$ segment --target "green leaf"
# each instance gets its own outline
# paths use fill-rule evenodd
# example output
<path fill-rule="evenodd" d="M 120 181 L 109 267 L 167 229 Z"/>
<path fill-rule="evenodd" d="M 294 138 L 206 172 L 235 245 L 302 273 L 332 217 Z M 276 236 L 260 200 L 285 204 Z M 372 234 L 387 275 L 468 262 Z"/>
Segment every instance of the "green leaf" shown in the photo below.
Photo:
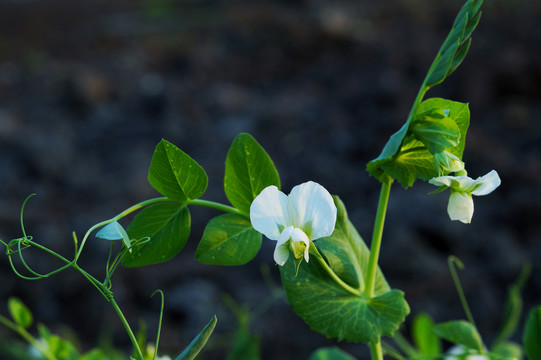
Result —
<path fill-rule="evenodd" d="M 208 181 L 207 175 L 201 166 L 188 155 L 174 145 L 164 139 L 157 146 L 154 153 L 149 170 L 148 179 L 149 183 L 161 194 L 173 200 L 184 202 L 191 199 L 196 199 L 202 196 L 207 187 Z"/>
<path fill-rule="evenodd" d="M 294 262 L 291 258 L 280 269 L 282 281 L 289 301 L 293 309 L 313 330 L 332 338 L 345 339 L 351 342 L 374 342 L 379 340 L 381 336 L 392 336 L 410 311 L 401 291 L 390 289 L 380 270 L 376 273 L 375 294 L 374 298 L 352 295 L 330 278 L 317 261 L 313 258 L 307 263 L 302 263 L 296 276 Z M 353 288 L 359 288 L 364 281 L 361 277 L 367 272 L 369 250 L 349 220 L 344 206 L 338 197 L 334 197 L 338 212 L 337 221 L 334 233 L 329 237 L 318 239 L 315 243 L 323 257 L 327 259 L 328 264 L 341 279 Z"/>
<path fill-rule="evenodd" d="M 462 345 L 469 349 L 472 349 L 481 352 L 483 351 L 483 343 L 480 335 L 474 325 L 466 321 L 461 320 L 457 321 L 451 321 L 434 325 L 434 331 L 438 336 L 455 344 Z"/>
<path fill-rule="evenodd" d="M 327 348 L 322 348 L 315 351 L 309 358 L 309 360 L 354 360 L 356 359 L 344 351 L 337 347 L 329 347 Z"/>
<path fill-rule="evenodd" d="M 141 266 L 163 262 L 169 260 L 181 251 L 185 244 L 190 234 L 190 215 L 186 206 L 176 203 L 160 203 L 150 206 L 141 211 L 133 220 L 126 231 L 132 239 L 138 239 L 146 237 L 150 237 L 151 240 L 140 246 L 133 246 L 130 253 L 125 253 L 122 259 L 122 265 L 129 267 Z"/>
<path fill-rule="evenodd" d="M 434 158 L 425 144 L 416 138 L 414 131 L 415 119 L 419 120 L 425 118 L 429 115 L 432 120 L 436 122 L 437 114 L 444 114 L 441 120 L 445 122 L 453 121 L 456 125 L 460 134 L 457 144 L 446 150 L 462 159 L 465 142 L 465 138 L 469 124 L 469 110 L 467 104 L 439 98 L 432 98 L 426 100 L 419 105 L 413 117 L 403 125 L 401 129 L 391 136 L 380 155 L 375 159 L 368 163 L 367 170 L 371 175 L 382 181 L 386 175 L 400 182 L 404 189 L 412 186 L 416 179 L 428 180 L 439 175 L 434 163 Z M 426 141 L 432 142 L 435 151 L 445 145 L 443 140 L 437 141 L 432 135 L 429 140 L 427 132 L 422 133 L 418 132 L 416 136 L 421 136 Z"/>
<path fill-rule="evenodd" d="M 32 325 L 33 321 L 33 316 L 31 312 L 25 304 L 19 299 L 15 297 L 10 297 L 8 300 L 8 309 L 12 317 L 16 324 L 26 329 Z"/>
<path fill-rule="evenodd" d="M 412 186 L 416 179 L 428 180 L 438 175 L 434 161 L 434 156 L 428 150 L 424 144 L 412 136 L 406 139 L 398 154 L 391 161 L 382 163 L 381 168 L 390 177 L 398 180 L 405 189 Z"/>
<path fill-rule="evenodd" d="M 217 319 L 215 315 L 210 321 L 204 328 L 193 340 L 188 346 L 175 360 L 193 360 L 199 352 L 200 352 L 207 342 L 213 331 L 215 327 Z"/>
<path fill-rule="evenodd" d="M 523 342 L 524 350 L 529 360 L 537 360 L 541 359 L 541 305 L 531 310 L 526 321 L 522 338 Z"/>
<path fill-rule="evenodd" d="M 450 118 L 443 114 L 444 110 L 440 108 L 435 108 L 420 114 L 415 115 L 410 126 L 412 132 L 418 140 L 420 140 L 428 149 L 431 154 L 435 154 L 443 151 L 458 144 L 460 137 L 460 131 L 456 123 Z"/>
<path fill-rule="evenodd" d="M 236 330 L 233 339 L 231 349 L 225 360 L 257 360 L 261 359 L 260 348 L 260 340 L 259 336 L 252 334 L 249 329 L 250 323 L 245 316 L 243 320 L 239 319 L 239 325 Z"/>
<path fill-rule="evenodd" d="M 460 44 L 460 39 L 458 41 L 450 45 L 443 54 L 439 55 L 439 59 L 437 60 L 436 65 L 433 69 L 429 74 L 424 86 L 431 87 L 440 83 L 446 78 L 448 74 L 454 59 L 455 55 Z"/>
<path fill-rule="evenodd" d="M 124 228 L 117 221 L 113 221 L 107 225 L 102 228 L 96 235 L 96 237 L 107 240 L 123 240 L 124 244 L 125 244 L 126 248 L 131 248 L 131 243 L 129 237 Z"/>
<path fill-rule="evenodd" d="M 523 354 L 522 347 L 518 344 L 514 342 L 502 342 L 497 345 L 491 349 L 491 353 L 498 355 L 498 359 L 502 358 L 507 360 L 508 359 L 520 360 L 523 358 Z"/>
<path fill-rule="evenodd" d="M 448 115 L 445 115 L 457 125 L 460 135 L 457 145 L 445 150 L 455 155 L 460 159 L 462 159 L 467 131 L 469 126 L 470 114 L 468 104 L 449 100 L 440 98 L 431 98 L 422 102 L 417 109 L 417 114 L 432 110 L 433 109 L 444 109 Z"/>
<path fill-rule="evenodd" d="M 260 233 L 253 229 L 249 220 L 244 216 L 232 214 L 225 214 L 216 217 L 209 221 L 206 227 L 201 240 L 195 254 L 195 258 L 204 264 L 221 265 L 241 265 L 246 263 L 252 259 L 260 249 L 262 237 Z"/>
<path fill-rule="evenodd" d="M 441 352 L 441 342 L 437 336 L 433 333 L 434 323 L 431 317 L 426 314 L 419 314 L 414 318 L 412 326 L 412 336 L 415 345 L 422 355 L 425 355 L 427 360 L 436 359 Z"/>
<path fill-rule="evenodd" d="M 428 88 L 436 85 L 444 81 L 460 64 L 464 59 L 469 49 L 470 43 L 470 36 L 479 23 L 481 12 L 479 11 L 483 0 L 469 0 L 464 5 L 457 16 L 450 32 L 442 45 L 427 77 L 424 84 Z"/>
<path fill-rule="evenodd" d="M 256 140 L 251 135 L 244 133 L 240 133 L 234 140 L 227 154 L 225 168 L 224 189 L 227 197 L 231 204 L 239 210 L 242 214 L 249 216 L 250 206 L 255 197 L 264 189 L 268 186 L 275 185 L 280 189 L 280 180 L 279 175 L 270 157 Z"/>
<path fill-rule="evenodd" d="M 497 337 L 492 346 L 494 346 L 509 339 L 513 335 L 517 328 L 522 314 L 523 304 L 521 293 L 530 274 L 531 270 L 531 264 L 525 264 L 521 273 L 513 285 L 509 288 L 504 307 L 504 313 L 502 317 L 502 324 Z"/>

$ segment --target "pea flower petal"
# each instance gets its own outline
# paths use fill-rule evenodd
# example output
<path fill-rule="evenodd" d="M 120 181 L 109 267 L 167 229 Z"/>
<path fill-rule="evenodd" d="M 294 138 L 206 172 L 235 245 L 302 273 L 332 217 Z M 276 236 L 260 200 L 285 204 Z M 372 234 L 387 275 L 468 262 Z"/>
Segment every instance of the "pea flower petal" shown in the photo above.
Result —
<path fill-rule="evenodd" d="M 452 220 L 458 220 L 464 223 L 470 223 L 474 212 L 474 207 L 472 195 L 481 196 L 489 194 L 501 184 L 499 176 L 494 169 L 487 174 L 474 180 L 467 176 L 442 176 L 431 179 L 429 183 L 438 186 L 445 186 L 449 187 L 451 192 L 448 205 L 448 214 Z"/>
<path fill-rule="evenodd" d="M 260 232 L 268 238 L 272 240 L 278 240 L 282 232 L 286 226 L 291 225 L 288 198 L 284 193 L 278 190 L 276 186 L 272 185 L 264 189 L 254 200 L 251 205 L 250 212 L 250 217 L 253 228 Z"/>
<path fill-rule="evenodd" d="M 268 238 L 277 242 L 274 254 L 274 259 L 277 264 L 284 265 L 287 260 L 292 249 L 303 249 L 295 244 L 301 241 L 304 245 L 303 256 L 308 263 L 309 257 L 309 243 L 320 238 L 329 236 L 333 233 L 336 221 L 337 210 L 331 195 L 327 190 L 317 183 L 310 181 L 294 187 L 288 196 L 278 190 L 276 186 L 270 186 L 264 189 L 253 201 L 250 208 L 250 219 L 253 227 Z"/>

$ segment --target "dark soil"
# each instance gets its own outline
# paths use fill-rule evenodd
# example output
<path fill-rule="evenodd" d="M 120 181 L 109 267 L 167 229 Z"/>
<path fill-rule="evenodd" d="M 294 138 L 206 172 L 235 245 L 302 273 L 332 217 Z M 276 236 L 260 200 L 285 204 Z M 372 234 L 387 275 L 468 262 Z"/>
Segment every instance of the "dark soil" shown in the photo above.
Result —
<path fill-rule="evenodd" d="M 209 1 L 185 1 L 180 4 L 171 0 L 111 1 L 13 0 L 0 2 L 0 236 L 4 241 L 21 236 L 18 211 L 26 195 L 38 193 L 29 203 L 25 216 L 26 231 L 39 241 L 69 257 L 73 252 L 72 231 L 82 236 L 90 226 L 156 194 L 145 179 L 153 150 L 162 137 L 172 142 L 198 161 L 209 174 L 209 187 L 204 198 L 226 203 L 222 185 L 225 155 L 232 140 L 239 132 L 250 132 L 270 154 L 280 172 L 284 191 L 306 180 L 315 180 L 345 201 L 351 219 L 365 239 L 369 240 L 379 192 L 378 182 L 364 171 L 366 163 L 377 156 L 390 135 L 402 125 L 429 66 L 463 2 L 459 1 L 383 0 Z M 489 196 L 475 199 L 475 214 L 471 225 L 448 221 L 446 194 L 426 195 L 435 188 L 423 182 L 406 191 L 395 184 L 391 196 L 380 265 L 392 287 L 404 290 L 413 314 L 426 311 L 438 321 L 465 318 L 447 268 L 447 256 L 457 255 L 467 267 L 459 274 L 481 332 L 489 345 L 497 331 L 506 291 L 527 261 L 533 264 L 532 276 L 524 292 L 525 308 L 541 303 L 541 180 L 541 2 L 524 0 L 490 0 L 484 5 L 483 16 L 464 64 L 446 82 L 427 94 L 470 103 L 471 122 L 464 159 L 473 178 L 496 168 L 502 179 L 502 186 Z M 192 234 L 186 248 L 169 263 L 137 269 L 120 269 L 113 281 L 115 297 L 133 324 L 144 318 L 152 335 L 156 327 L 160 301 L 149 296 L 157 288 L 164 290 L 166 311 L 161 350 L 176 355 L 216 312 L 219 319 L 215 337 L 202 359 L 224 359 L 236 321 L 223 300 L 224 294 L 253 310 L 272 296 L 260 269 L 269 269 L 273 279 L 280 281 L 272 259 L 272 244 L 265 240 L 259 255 L 245 267 L 205 267 L 192 258 L 206 221 L 216 213 L 206 209 L 192 209 Z M 16 278 L 5 257 L 0 262 L 0 299 L 4 305 L 10 295 L 21 297 L 34 312 L 35 318 L 61 333 L 63 323 L 74 329 L 84 349 L 96 346 L 101 335 L 112 335 L 116 347 L 129 349 L 129 342 L 110 306 L 75 272 L 67 271 L 45 280 L 30 282 Z M 293 312 L 282 297 L 265 312 L 253 319 L 252 331 L 261 337 L 262 359 L 307 359 L 314 349 L 336 343 L 312 332 Z M 92 237 L 87 246 L 82 266 L 101 275 L 108 245 Z M 364 345 L 338 343 L 358 359 L 368 357 Z M 41 256 L 28 260 L 44 272 L 58 265 Z"/>

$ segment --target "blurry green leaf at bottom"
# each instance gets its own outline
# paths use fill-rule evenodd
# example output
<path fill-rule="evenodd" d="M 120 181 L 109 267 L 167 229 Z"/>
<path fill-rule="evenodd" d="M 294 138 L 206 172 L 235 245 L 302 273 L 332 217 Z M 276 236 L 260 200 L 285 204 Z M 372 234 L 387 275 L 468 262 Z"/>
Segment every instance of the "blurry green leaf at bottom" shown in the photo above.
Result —
<path fill-rule="evenodd" d="M 159 203 L 148 207 L 143 210 L 134 218 L 127 231 L 131 238 L 138 239 L 146 237 L 150 237 L 151 240 L 140 246 L 132 246 L 132 253 L 126 253 L 122 259 L 123 265 L 129 267 L 141 266 L 163 262 L 168 260 L 175 256 L 184 246 L 190 233 L 190 215 L 186 206 L 176 203 Z"/>
<path fill-rule="evenodd" d="M 192 199 L 196 199 L 202 196 L 206 189 L 208 184 L 208 178 L 202 167 L 188 155 L 168 141 L 162 140 L 157 146 L 153 155 L 148 175 L 148 180 L 152 187 L 156 189 L 159 193 L 173 200 L 183 202 Z"/>
<path fill-rule="evenodd" d="M 538 306 L 530 311 L 524 328 L 523 337 L 523 342 L 524 350 L 529 359 L 530 360 L 537 360 L 541 359 L 541 306 Z"/>
<path fill-rule="evenodd" d="M 332 338 L 344 339 L 351 342 L 376 342 L 383 336 L 392 336 L 409 312 L 409 307 L 401 291 L 391 290 L 379 268 L 376 274 L 374 297 L 368 298 L 363 295 L 355 295 L 347 291 L 330 278 L 316 259 L 301 264 L 297 275 L 293 260 L 289 259 L 280 269 L 282 281 L 289 301 L 294 311 L 314 330 Z M 316 240 L 314 243 L 335 273 L 351 287 L 359 289 L 364 280 L 360 279 L 367 270 L 369 250 L 347 217 L 344 205 L 336 196 L 334 200 L 338 210 L 335 230 L 331 236 Z"/>
<path fill-rule="evenodd" d="M 355 360 L 355 358 L 350 355 L 337 347 L 331 347 L 329 348 L 322 348 L 317 350 L 312 354 L 308 360 Z"/>
<path fill-rule="evenodd" d="M 523 359 L 523 353 L 522 348 L 519 344 L 512 342 L 507 341 L 498 344 L 493 348 L 491 349 L 491 353 L 497 354 L 505 359 Z"/>
<path fill-rule="evenodd" d="M 23 302 L 17 298 L 11 296 L 8 301 L 8 308 L 11 315 L 16 324 L 24 328 L 29 328 L 32 324 L 33 320 L 33 316 L 31 312 Z"/>
<path fill-rule="evenodd" d="M 427 360 L 435 358 L 441 353 L 441 342 L 437 336 L 433 333 L 434 323 L 431 317 L 425 314 L 419 314 L 414 318 L 412 326 L 412 335 L 414 343 L 422 355 L 426 356 Z"/>
<path fill-rule="evenodd" d="M 175 360 L 193 360 L 206 344 L 214 329 L 217 321 L 216 315 L 210 321 L 204 328 L 193 340 L 189 345 Z"/>
<path fill-rule="evenodd" d="M 234 140 L 229 150 L 226 158 L 224 184 L 224 190 L 228 199 L 232 205 L 245 215 L 249 215 L 251 203 L 262 190 L 271 185 L 276 185 L 280 190 L 280 180 L 279 175 L 270 157 L 259 143 L 250 135 L 244 133 L 240 133 Z"/>
<path fill-rule="evenodd" d="M 462 320 L 457 321 L 451 321 L 435 325 L 433 330 L 438 336 L 455 344 L 462 345 L 469 349 L 475 350 L 481 352 L 484 350 L 481 337 L 474 325 L 469 322 Z"/>
<path fill-rule="evenodd" d="M 262 237 L 260 233 L 254 230 L 249 220 L 244 216 L 233 214 L 225 214 L 216 217 L 211 220 L 206 227 L 200 243 L 196 251 L 195 256 L 197 260 L 205 264 L 222 265 L 241 265 L 246 263 L 252 259 L 260 249 Z"/>

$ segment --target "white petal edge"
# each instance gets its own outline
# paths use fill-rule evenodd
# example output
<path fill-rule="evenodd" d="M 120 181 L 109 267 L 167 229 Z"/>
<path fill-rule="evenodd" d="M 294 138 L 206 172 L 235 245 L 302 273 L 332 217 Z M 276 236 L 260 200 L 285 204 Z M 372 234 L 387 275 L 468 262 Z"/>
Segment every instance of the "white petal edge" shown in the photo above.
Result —
<path fill-rule="evenodd" d="M 471 193 L 478 196 L 488 195 L 493 191 L 501 184 L 501 180 L 498 174 L 495 170 L 490 171 L 490 172 L 476 180 L 482 185 Z"/>
<path fill-rule="evenodd" d="M 473 200 L 470 194 L 452 190 L 450 196 L 448 206 L 448 213 L 452 221 L 453 220 L 458 220 L 466 224 L 470 223 L 473 215 L 474 209 L 474 205 Z"/>
<path fill-rule="evenodd" d="M 304 258 L 307 263 L 309 260 L 309 249 L 310 241 L 308 237 L 301 229 L 295 228 L 294 228 L 290 235 L 291 237 L 291 241 L 293 241 L 304 242 L 306 246 L 304 253 Z"/>
<path fill-rule="evenodd" d="M 287 195 L 280 191 L 276 186 L 272 185 L 267 187 L 255 198 L 250 207 L 250 218 L 253 228 L 260 232 L 268 238 L 272 240 L 277 240 L 285 227 L 291 225 L 289 210 L 288 199 Z"/>
<path fill-rule="evenodd" d="M 295 226 L 303 230 L 310 240 L 314 240 L 331 235 L 334 230 L 336 222 L 337 210 L 331 195 L 323 186 L 313 181 L 309 181 L 294 187 L 289 196 L 290 212 Z"/>
<path fill-rule="evenodd" d="M 435 177 L 429 180 L 429 183 L 436 186 L 451 186 L 452 178 L 454 177 L 450 176 L 441 176 L 439 177 Z"/>
<path fill-rule="evenodd" d="M 283 230 L 278 239 L 277 242 L 274 253 L 274 259 L 277 264 L 281 266 L 285 264 L 289 257 L 289 240 L 291 236 L 292 231 L 294 230 L 294 226 L 288 226 Z"/>

